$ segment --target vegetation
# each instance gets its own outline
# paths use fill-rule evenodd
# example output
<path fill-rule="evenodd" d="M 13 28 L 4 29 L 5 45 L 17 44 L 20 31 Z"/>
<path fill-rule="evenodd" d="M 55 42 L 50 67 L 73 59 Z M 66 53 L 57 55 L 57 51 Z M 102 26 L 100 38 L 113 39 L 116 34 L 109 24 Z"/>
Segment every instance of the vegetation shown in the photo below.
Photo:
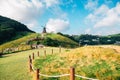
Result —
<path fill-rule="evenodd" d="M 25 48 L 30 49 L 30 46 L 25 44 L 27 43 L 26 42 L 30 39 L 35 37 L 36 36 L 38 35 L 34 33 L 31 34 L 26 36 L 12 41 L 6 43 L 2 45 L 0 45 L 0 51 L 6 50 L 8 48 L 19 48 L 19 51 L 24 50 L 21 48 Z M 5 53 L 6 53 L 6 52 L 5 51 Z"/>
<path fill-rule="evenodd" d="M 58 34 L 49 33 L 51 34 L 47 34 L 45 40 L 44 39 L 43 44 L 50 46 L 52 46 L 59 47 L 57 46 L 68 47 L 73 48 L 79 45 L 74 41 L 69 38 L 66 37 Z"/>
<path fill-rule="evenodd" d="M 1 57 L 0 58 L 0 80 L 33 80 L 32 77 L 32 76 L 29 71 L 28 64 L 28 57 L 30 54 L 31 56 L 34 51 L 35 55 L 35 59 L 38 51 L 39 51 L 40 55 L 40 56 L 44 56 L 43 55 L 44 50 L 46 50 L 46 54 L 51 54 L 51 51 L 53 48 L 54 52 L 54 53 L 58 53 L 59 51 L 59 49 L 58 48 L 50 47 L 46 47 L 48 48 L 37 49 L 25 51 L 12 54 L 8 54 L 4 55 Z M 64 50 L 66 49 L 62 49 L 62 52 L 66 51 Z"/>
<path fill-rule="evenodd" d="M 4 17 L 0 16 L 0 44 L 2 44 L 8 41 L 14 40 L 29 34 L 29 33 L 33 33 L 34 32 L 30 30 L 23 24 L 21 24 L 21 23 L 11 19 Z"/>
<path fill-rule="evenodd" d="M 45 58 L 46 57 L 40 57 L 40 58 L 35 60 L 34 64 L 36 68 L 39 68 L 41 73 L 51 75 L 65 74 L 68 73 L 69 75 L 69 69 L 71 66 L 75 67 L 76 73 L 77 74 L 83 76 L 89 77 L 92 78 L 96 78 L 102 80 L 120 80 L 120 54 L 116 50 L 109 48 L 105 48 L 97 46 L 85 46 L 80 48 L 74 49 L 69 52 L 59 54 L 49 55 Z M 48 78 L 42 77 L 43 80 L 49 79 L 54 80 L 69 80 L 69 79 L 68 75 L 67 77 L 56 78 Z M 84 79 L 76 78 L 76 80 L 82 80 Z M 118 47 L 120 48 L 119 45 Z"/>
<path fill-rule="evenodd" d="M 77 35 L 73 35 L 71 36 L 67 34 L 57 33 L 59 34 L 67 37 L 77 42 L 81 45 L 87 45 L 85 44 L 90 45 L 99 45 L 103 44 L 101 45 L 108 44 L 115 44 L 120 45 L 120 34 L 116 34 L 105 36 L 93 35 L 87 34 Z"/>
<path fill-rule="evenodd" d="M 30 45 L 34 44 L 37 45 L 42 44 L 48 46 L 54 46 L 52 47 L 56 46 L 55 47 L 59 46 L 66 47 L 76 47 L 78 44 L 72 40 L 66 37 L 56 34 L 50 33 L 45 35 L 44 39 L 40 39 L 42 38 L 41 35 L 42 34 L 32 33 L 28 35 L 18 39 L 8 42 L 2 45 L 0 45 L 0 51 L 2 52 L 3 50 L 3 53 L 9 53 L 14 52 L 14 50 L 10 51 L 5 50 L 8 48 L 12 48 L 10 49 L 14 48 L 15 49 L 19 48 L 19 52 L 20 51 L 31 49 Z M 30 43 L 27 42 L 30 41 Z M 35 39 L 37 40 L 34 40 Z"/>

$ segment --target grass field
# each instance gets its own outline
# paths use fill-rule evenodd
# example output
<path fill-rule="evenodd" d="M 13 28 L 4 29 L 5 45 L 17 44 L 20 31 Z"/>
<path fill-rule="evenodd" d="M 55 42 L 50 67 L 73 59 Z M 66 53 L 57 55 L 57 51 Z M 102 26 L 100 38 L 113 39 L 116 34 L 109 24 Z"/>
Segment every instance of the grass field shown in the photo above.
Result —
<path fill-rule="evenodd" d="M 74 49 L 69 52 L 63 53 L 56 55 L 48 55 L 46 58 L 46 59 L 43 57 L 41 57 L 34 62 L 35 67 L 39 68 L 41 73 L 49 75 L 54 75 L 65 74 L 69 74 L 69 70 L 72 65 L 75 69 L 76 74 L 83 76 L 84 76 L 92 78 L 96 78 L 100 80 L 120 80 L 120 54 L 117 50 L 112 48 L 113 47 L 115 47 L 120 48 L 120 46 L 114 46 L 110 47 L 105 46 L 105 49 L 102 45 L 102 47 L 98 46 L 84 46 L 86 47 L 82 47 L 75 49 Z M 69 79 L 68 75 L 67 77 L 55 78 L 48 78 L 42 77 L 42 80 L 69 80 Z M 76 80 L 83 80 L 85 79 L 76 78 Z"/>
<path fill-rule="evenodd" d="M 104 46 L 101 47 L 97 46 L 87 46 L 83 47 L 71 50 L 70 51 L 66 49 L 62 49 L 62 52 L 60 53 L 58 48 L 54 48 L 54 53 L 57 53 L 52 55 L 47 55 L 46 60 L 45 57 L 43 55 L 45 49 L 39 49 L 29 50 L 27 51 L 10 54 L 3 55 L 3 57 L 0 57 L 0 80 L 32 80 L 33 78 L 28 69 L 28 56 L 33 53 L 33 52 L 37 54 L 38 50 L 40 53 L 40 58 L 37 58 L 34 62 L 35 66 L 38 68 L 40 68 L 40 72 L 46 74 L 51 75 L 55 75 L 69 73 L 70 66 L 71 66 L 75 67 L 76 71 L 76 74 L 83 76 L 94 78 L 97 78 L 101 80 L 120 80 L 120 61 L 119 46 L 112 46 L 111 48 L 110 46 L 103 48 Z M 42 79 L 43 80 L 69 80 L 69 76 L 65 77 L 59 78 L 45 78 L 41 77 Z M 46 48 L 47 52 L 47 54 L 51 54 L 53 48 L 51 46 L 50 48 Z M 82 80 L 84 79 L 76 78 L 76 80 Z M 117 50 L 115 50 L 116 47 L 117 47 Z M 114 49 L 112 49 L 113 47 Z M 57 54 L 58 52 L 59 54 Z"/>
<path fill-rule="evenodd" d="M 27 51 L 21 52 L 10 54 L 3 55 L 3 57 L 0 57 L 0 80 L 32 80 L 32 76 L 30 74 L 28 68 L 28 64 L 27 66 L 28 62 L 28 55 L 32 54 L 33 52 L 36 53 L 39 51 L 41 56 L 42 54 L 43 56 L 43 53 L 45 49 L 47 50 L 47 54 L 51 53 L 51 51 L 52 47 L 50 48 L 40 49 L 36 49 Z M 54 49 L 54 53 L 58 53 L 59 49 L 58 51 L 58 48 L 52 48 Z M 61 50 L 64 51 L 64 49 Z"/>

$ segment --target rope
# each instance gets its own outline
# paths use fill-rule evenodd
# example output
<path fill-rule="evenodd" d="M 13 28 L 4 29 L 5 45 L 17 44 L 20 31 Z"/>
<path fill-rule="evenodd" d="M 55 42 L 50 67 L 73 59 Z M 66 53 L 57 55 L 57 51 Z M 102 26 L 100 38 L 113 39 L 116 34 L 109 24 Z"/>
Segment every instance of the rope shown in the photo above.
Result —
<path fill-rule="evenodd" d="M 69 76 L 71 74 L 65 74 L 53 76 L 42 74 L 39 73 L 40 76 L 48 77 L 52 77 L 57 78 L 58 77 Z"/>
<path fill-rule="evenodd" d="M 35 70 L 32 65 L 32 69 L 34 73 L 35 71 Z"/>
<path fill-rule="evenodd" d="M 35 70 L 31 63 L 30 64 L 32 68 L 33 72 L 35 72 Z"/>
<path fill-rule="evenodd" d="M 76 77 L 78 77 L 90 80 L 97 80 L 99 79 L 95 79 L 82 76 L 75 74 Z"/>

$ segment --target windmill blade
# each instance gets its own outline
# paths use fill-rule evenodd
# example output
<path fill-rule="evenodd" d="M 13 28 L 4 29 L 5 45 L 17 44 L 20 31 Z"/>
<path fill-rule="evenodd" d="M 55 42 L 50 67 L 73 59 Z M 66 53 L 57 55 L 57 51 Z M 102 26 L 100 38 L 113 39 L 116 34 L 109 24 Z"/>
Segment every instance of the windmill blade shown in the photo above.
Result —
<path fill-rule="evenodd" d="M 46 23 L 43 27 L 43 24 L 41 27 L 45 28 L 44 27 L 46 28 Z"/>
<path fill-rule="evenodd" d="M 53 30 L 46 27 L 46 23 L 45 26 L 41 26 L 42 28 L 46 28 L 46 30 L 53 32 L 55 32 Z"/>

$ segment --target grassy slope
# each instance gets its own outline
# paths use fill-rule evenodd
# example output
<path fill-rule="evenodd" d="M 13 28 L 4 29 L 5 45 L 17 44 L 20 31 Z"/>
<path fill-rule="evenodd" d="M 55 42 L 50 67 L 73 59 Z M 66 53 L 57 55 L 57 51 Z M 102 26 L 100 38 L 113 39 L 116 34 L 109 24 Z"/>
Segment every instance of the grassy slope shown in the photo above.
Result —
<path fill-rule="evenodd" d="M 17 38 L 17 39 L 24 36 L 29 33 L 33 33 L 34 32 L 30 30 L 27 28 L 28 27 L 23 24 L 15 20 L 5 17 L 4 17 L 0 15 L 0 44 L 2 44 L 9 41 L 14 40 Z"/>
<path fill-rule="evenodd" d="M 1 51 L 7 48 L 10 48 L 19 46 L 20 44 L 24 44 L 30 39 L 37 37 L 39 35 L 40 37 L 40 34 L 34 33 L 31 34 L 26 36 L 25 36 L 19 39 L 14 40 L 6 43 L 2 45 L 0 45 L 0 51 Z M 67 45 L 71 44 L 73 44 L 77 45 L 77 43 L 70 39 L 66 37 L 56 34 L 47 34 L 46 36 L 51 38 L 52 39 L 57 40 L 61 42 L 65 42 L 69 44 Z"/>
<path fill-rule="evenodd" d="M 8 42 L 2 45 L 0 45 L 0 50 L 4 49 L 3 50 L 6 48 L 9 48 L 19 46 L 21 44 L 25 44 L 26 42 L 27 41 L 32 38 L 34 38 L 39 34 L 33 33 L 31 34 L 18 39 Z"/>
<path fill-rule="evenodd" d="M 57 34 L 48 34 L 47 36 L 51 38 L 52 39 L 65 42 L 72 43 L 77 45 L 77 43 L 70 39 L 61 35 Z"/>
<path fill-rule="evenodd" d="M 34 49 L 36 50 L 31 50 L 17 53 L 13 54 L 9 54 L 5 55 L 1 58 L 0 59 L 0 80 L 32 80 L 32 78 L 29 72 L 28 71 L 28 64 L 27 66 L 28 60 L 28 55 L 34 53 L 32 52 L 37 53 L 39 51 L 40 51 L 40 55 L 43 55 L 44 49 Z M 52 48 L 46 48 L 47 52 L 48 55 L 49 53 L 50 55 L 51 51 Z M 58 48 L 53 48 L 54 49 L 54 53 L 58 53 L 59 49 L 58 51 Z M 62 49 L 62 53 L 64 50 L 65 49 Z"/>
<path fill-rule="evenodd" d="M 56 55 L 48 56 L 46 60 L 43 59 L 45 58 L 40 57 L 40 59 L 38 59 L 35 61 L 35 65 L 38 69 L 39 67 L 42 73 L 53 75 L 62 74 L 70 73 L 69 72 L 69 70 L 70 66 L 74 66 L 76 69 L 76 74 L 78 74 L 82 76 L 85 76 L 93 78 L 97 78 L 101 80 L 120 80 L 120 54 L 113 49 L 109 48 L 103 48 L 98 46 L 94 47 L 96 46 L 90 46 L 86 47 L 83 47 L 75 49 L 69 52 L 62 54 L 64 53 L 62 53 L 58 55 Z M 60 80 L 69 80 L 69 77 L 62 77 L 64 78 L 60 78 Z M 75 80 L 79 80 L 78 78 Z"/>
<path fill-rule="evenodd" d="M 69 45 L 74 45 L 78 46 L 78 43 L 64 36 L 57 34 L 47 34 L 47 37 L 52 38 L 50 39 L 56 40 L 60 42 L 64 42 L 66 45 L 71 46 Z"/>

